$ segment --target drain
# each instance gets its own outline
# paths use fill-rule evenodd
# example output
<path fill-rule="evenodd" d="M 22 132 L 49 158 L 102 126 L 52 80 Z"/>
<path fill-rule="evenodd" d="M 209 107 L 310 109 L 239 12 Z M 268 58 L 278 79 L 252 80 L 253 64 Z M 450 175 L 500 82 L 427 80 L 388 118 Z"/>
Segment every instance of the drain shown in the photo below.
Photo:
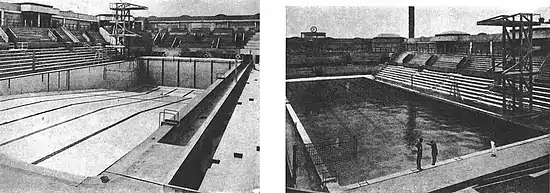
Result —
<path fill-rule="evenodd" d="M 100 178 L 100 179 L 102 183 L 106 183 L 110 181 L 111 180 L 107 177 L 109 176 L 103 176 L 101 177 Z"/>
<path fill-rule="evenodd" d="M 234 153 L 234 157 L 237 158 L 242 158 L 243 156 L 243 154 L 241 153 Z"/>

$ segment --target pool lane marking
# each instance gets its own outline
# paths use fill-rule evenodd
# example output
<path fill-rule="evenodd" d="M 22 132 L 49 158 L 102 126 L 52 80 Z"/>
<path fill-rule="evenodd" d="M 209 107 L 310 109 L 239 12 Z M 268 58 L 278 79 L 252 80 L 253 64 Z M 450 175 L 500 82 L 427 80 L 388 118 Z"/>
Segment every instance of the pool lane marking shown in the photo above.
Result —
<path fill-rule="evenodd" d="M 14 109 L 26 106 L 28 106 L 41 103 L 54 101 L 65 100 L 75 99 L 91 97 L 102 96 L 107 96 L 107 95 L 123 93 L 123 91 L 118 91 L 116 92 L 112 92 L 100 94 L 92 95 L 86 95 L 74 97 L 59 98 L 55 99 L 50 99 L 39 101 L 32 102 L 20 105 L 7 108 L 3 109 L 0 109 L 0 112 Z"/>
<path fill-rule="evenodd" d="M 108 92 L 108 93 L 99 94 L 93 95 L 86 95 L 75 97 L 68 97 L 62 98 L 50 99 L 28 103 L 17 106 L 7 108 L 3 109 L 0 109 L 0 112 L 22 107 L 36 104 L 46 102 L 56 101 L 63 100 L 67 100 L 74 99 L 91 97 L 102 96 L 110 97 L 110 95 L 120 94 L 121 93 L 125 93 L 124 91 L 120 91 L 110 92 L 108 90 L 104 92 Z M 161 88 L 156 88 L 146 92 L 144 93 L 147 94 L 151 93 L 160 89 Z M 79 94 L 86 94 L 84 93 L 76 93 Z"/>
<path fill-rule="evenodd" d="M 18 121 L 35 116 L 46 113 L 65 108 L 72 106 L 80 105 L 85 104 L 98 102 L 102 102 L 110 100 L 120 99 L 123 98 L 135 100 L 139 101 L 143 100 L 147 100 L 148 99 L 131 98 L 129 97 L 142 96 L 149 94 L 151 92 L 146 92 L 148 93 L 142 93 L 133 95 L 125 96 L 127 97 L 119 96 L 120 97 L 112 96 L 105 96 L 108 97 L 112 97 L 112 98 L 93 100 L 95 101 L 89 101 L 73 103 L 66 105 L 50 109 L 40 112 L 23 117 L 0 123 L 0 126 L 4 125 Z M 167 102 L 165 101 L 158 101 L 161 102 Z"/>
<path fill-rule="evenodd" d="M 110 90 L 102 89 L 93 89 L 95 90 L 87 91 L 75 91 L 64 93 L 51 94 L 47 94 L 35 96 L 24 96 L 16 97 L 15 94 L 13 98 L 11 98 L 0 100 L 0 104 L 2 102 L 19 99 L 32 98 L 44 97 L 51 96 L 69 95 L 72 94 L 82 94 L 98 92 L 103 92 L 108 91 Z"/>
<path fill-rule="evenodd" d="M 190 99 L 192 98 L 185 98 L 180 100 L 172 102 L 158 106 L 153 107 L 148 109 L 142 110 L 124 118 L 102 129 L 95 132 L 66 146 L 49 154 L 48 155 L 33 162 L 31 164 L 35 165 L 52 157 L 76 145 L 86 140 L 103 132 L 115 126 L 143 113 L 163 107 L 182 102 Z"/>
<path fill-rule="evenodd" d="M 48 130 L 55 127 L 83 117 L 89 115 L 93 114 L 97 112 L 111 108 L 134 104 L 142 102 L 149 101 L 160 98 L 167 97 L 165 96 L 160 96 L 162 97 L 157 97 L 149 99 L 150 100 L 136 101 L 114 105 L 103 107 L 95 110 L 64 121 L 49 126 L 32 132 L 18 137 L 0 144 L 0 147 L 22 139 L 30 136 L 40 132 Z M 186 94 L 187 95 L 193 92 L 194 91 L 191 91 Z"/>

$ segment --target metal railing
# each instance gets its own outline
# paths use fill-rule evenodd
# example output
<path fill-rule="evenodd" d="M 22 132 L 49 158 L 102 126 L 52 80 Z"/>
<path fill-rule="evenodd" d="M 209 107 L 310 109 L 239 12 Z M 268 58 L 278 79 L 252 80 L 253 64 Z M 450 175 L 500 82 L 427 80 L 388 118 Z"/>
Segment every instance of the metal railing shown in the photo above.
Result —
<path fill-rule="evenodd" d="M 179 118 L 179 111 L 169 109 L 165 109 L 161 112 L 159 112 L 159 126 L 161 126 L 164 124 L 178 124 L 180 119 Z M 168 119 L 167 120 L 166 115 L 172 115 L 172 118 Z"/>

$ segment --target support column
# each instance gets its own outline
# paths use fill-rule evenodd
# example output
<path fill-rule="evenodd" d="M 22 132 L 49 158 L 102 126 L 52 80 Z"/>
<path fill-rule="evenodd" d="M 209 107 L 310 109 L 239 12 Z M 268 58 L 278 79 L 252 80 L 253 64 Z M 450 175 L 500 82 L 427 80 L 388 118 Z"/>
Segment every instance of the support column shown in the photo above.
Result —
<path fill-rule="evenodd" d="M 40 13 L 37 13 L 37 27 L 42 27 L 40 26 L 41 24 L 41 20 Z"/>
<path fill-rule="evenodd" d="M 469 42 L 469 53 L 471 56 L 473 49 L 473 42 Z"/>
<path fill-rule="evenodd" d="M 493 41 L 488 42 L 490 43 L 490 48 L 489 46 L 490 50 L 488 51 L 490 51 L 490 55 L 494 54 L 493 53 Z"/>

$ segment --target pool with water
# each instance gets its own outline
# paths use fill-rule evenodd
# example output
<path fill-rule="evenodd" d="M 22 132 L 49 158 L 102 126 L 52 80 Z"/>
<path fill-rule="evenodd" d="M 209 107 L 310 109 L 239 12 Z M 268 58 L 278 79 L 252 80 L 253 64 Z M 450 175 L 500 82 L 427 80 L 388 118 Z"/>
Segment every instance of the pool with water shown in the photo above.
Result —
<path fill-rule="evenodd" d="M 479 113 L 464 109 L 411 93 L 365 78 L 351 79 L 327 80 L 300 82 L 286 82 L 286 95 L 311 139 L 313 143 L 318 143 L 330 141 L 338 142 L 355 137 L 357 141 L 357 155 L 350 159 L 343 159 L 335 163 L 329 164 L 332 172 L 337 173 L 339 185 L 347 185 L 416 167 L 416 149 L 414 145 L 418 138 L 424 138 L 424 150 L 421 164 L 431 164 L 430 146 L 425 143 L 434 140 L 438 145 L 438 160 L 444 160 L 490 148 L 490 141 L 493 140 L 499 146 L 542 135 L 541 131 L 523 127 L 499 120 Z"/>

